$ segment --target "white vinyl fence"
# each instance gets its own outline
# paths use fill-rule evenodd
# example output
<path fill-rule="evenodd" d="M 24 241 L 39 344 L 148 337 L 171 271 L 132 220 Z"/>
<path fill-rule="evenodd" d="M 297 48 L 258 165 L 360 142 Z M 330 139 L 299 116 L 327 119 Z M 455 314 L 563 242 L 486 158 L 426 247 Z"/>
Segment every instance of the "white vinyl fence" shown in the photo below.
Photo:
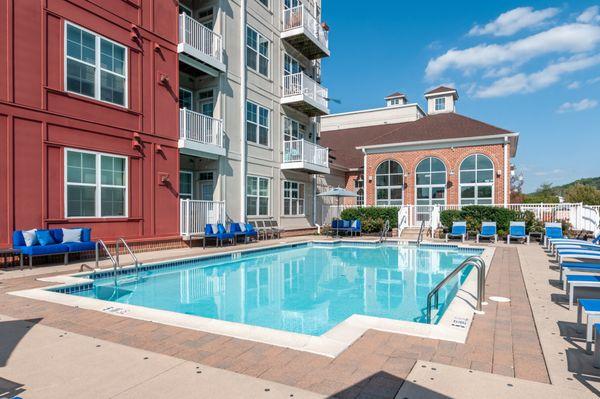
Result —
<path fill-rule="evenodd" d="M 180 227 L 182 236 L 186 237 L 204 232 L 205 226 L 207 224 L 225 223 L 225 201 L 213 201 L 191 200 L 185 200 L 180 200 Z"/>

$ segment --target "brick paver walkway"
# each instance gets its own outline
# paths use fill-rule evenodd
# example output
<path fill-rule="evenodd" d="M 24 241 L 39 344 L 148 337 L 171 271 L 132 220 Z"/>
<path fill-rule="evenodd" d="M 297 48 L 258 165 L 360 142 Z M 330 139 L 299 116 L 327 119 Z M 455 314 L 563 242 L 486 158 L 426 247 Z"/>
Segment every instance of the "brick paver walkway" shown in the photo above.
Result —
<path fill-rule="evenodd" d="M 516 248 L 498 246 L 487 278 L 486 296 L 503 296 L 512 299 L 509 303 L 490 302 L 484 309 L 486 313 L 475 317 L 466 344 L 462 344 L 370 330 L 335 359 L 275 346 L 137 320 L 81 309 L 6 295 L 6 292 L 46 285 L 29 277 L 0 281 L 0 314 L 22 319 L 41 319 L 41 323 L 64 330 L 201 363 L 338 397 L 358 397 L 393 398 L 418 359 L 548 383 L 549 379 L 525 287 Z"/>

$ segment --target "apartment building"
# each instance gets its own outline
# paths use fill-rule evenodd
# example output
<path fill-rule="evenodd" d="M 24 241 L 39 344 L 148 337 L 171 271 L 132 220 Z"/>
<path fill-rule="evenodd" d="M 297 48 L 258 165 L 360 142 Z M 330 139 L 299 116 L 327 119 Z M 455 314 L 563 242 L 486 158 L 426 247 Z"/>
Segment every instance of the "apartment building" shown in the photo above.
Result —
<path fill-rule="evenodd" d="M 328 114 L 327 91 L 320 83 L 320 59 L 329 55 L 327 26 L 321 23 L 320 1 L 278 0 L 183 0 L 179 3 L 171 0 L 57 0 L 50 2 L 0 0 L 0 55 L 0 246 L 9 246 L 13 229 L 92 226 L 94 238 L 114 239 L 120 236 L 141 244 L 160 241 L 162 247 L 181 245 L 181 236 L 202 230 L 205 222 L 267 218 L 275 218 L 288 229 L 303 229 L 313 225 L 315 216 L 316 175 L 329 173 L 328 150 L 318 144 L 320 116 Z"/>

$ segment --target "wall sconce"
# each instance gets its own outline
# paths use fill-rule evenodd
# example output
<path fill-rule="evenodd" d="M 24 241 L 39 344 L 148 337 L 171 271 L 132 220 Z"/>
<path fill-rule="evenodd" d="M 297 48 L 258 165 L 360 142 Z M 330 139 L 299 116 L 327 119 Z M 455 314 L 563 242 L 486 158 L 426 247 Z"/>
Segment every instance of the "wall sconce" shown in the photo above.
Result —
<path fill-rule="evenodd" d="M 499 170 L 497 170 L 496 173 L 496 175 L 498 178 L 502 176 L 502 172 Z"/>
<path fill-rule="evenodd" d="M 132 143 L 132 149 L 139 151 L 141 150 L 141 145 L 137 140 L 133 139 L 132 140 L 131 145 Z"/>
<path fill-rule="evenodd" d="M 168 173 L 159 173 L 158 176 L 159 181 L 159 185 L 164 186 L 170 185 L 170 178 Z"/>
<path fill-rule="evenodd" d="M 164 85 L 165 86 L 169 86 L 170 84 L 170 80 L 167 74 L 161 73 L 159 75 L 159 80 L 160 84 Z"/>
<path fill-rule="evenodd" d="M 155 152 L 158 153 L 163 153 L 163 150 L 161 145 L 159 144 L 158 143 L 155 147 Z"/>
<path fill-rule="evenodd" d="M 370 184 L 373 180 L 373 176 L 368 176 L 368 180 Z"/>
<path fill-rule="evenodd" d="M 133 135 L 133 139 L 138 142 L 141 143 L 141 137 L 139 133 L 138 132 L 134 132 Z"/>
<path fill-rule="evenodd" d="M 160 44 L 156 43 L 154 45 L 154 51 L 159 53 L 161 52 L 161 48 Z"/>

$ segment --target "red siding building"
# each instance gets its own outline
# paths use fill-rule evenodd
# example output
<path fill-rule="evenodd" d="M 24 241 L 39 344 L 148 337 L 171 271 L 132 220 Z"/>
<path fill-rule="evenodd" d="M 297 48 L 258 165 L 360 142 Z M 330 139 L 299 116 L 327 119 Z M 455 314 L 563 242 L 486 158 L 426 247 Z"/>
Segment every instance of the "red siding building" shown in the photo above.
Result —
<path fill-rule="evenodd" d="M 118 235 L 142 241 L 146 239 L 179 240 L 178 201 L 178 111 L 177 2 L 130 0 L 47 0 L 0 0 L 0 161 L 0 246 L 10 245 L 12 230 L 21 229 L 85 226 L 92 228 L 93 238 L 115 239 Z"/>

